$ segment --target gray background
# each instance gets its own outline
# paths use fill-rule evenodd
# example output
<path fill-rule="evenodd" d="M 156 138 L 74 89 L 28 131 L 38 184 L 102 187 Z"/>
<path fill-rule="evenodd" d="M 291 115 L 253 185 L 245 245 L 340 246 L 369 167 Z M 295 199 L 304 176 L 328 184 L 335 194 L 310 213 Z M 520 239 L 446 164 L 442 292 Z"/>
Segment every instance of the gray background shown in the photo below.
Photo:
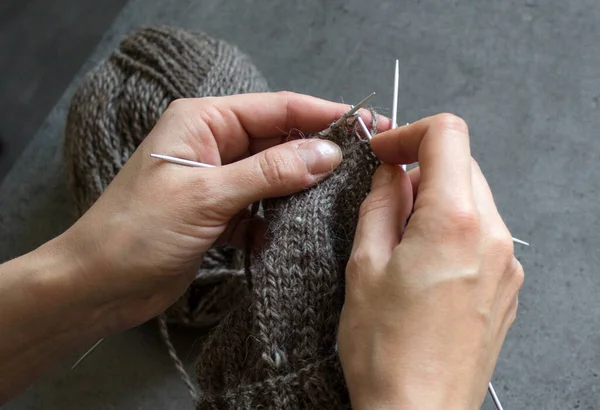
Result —
<path fill-rule="evenodd" d="M 493 380 L 506 409 L 600 409 L 600 283 L 598 276 L 600 234 L 598 228 L 600 171 L 597 166 L 600 149 L 600 72 L 599 27 L 600 3 L 592 1 L 447 1 L 423 0 L 418 2 L 345 0 L 288 2 L 260 0 L 217 1 L 133 0 L 128 3 L 81 72 L 85 72 L 115 47 L 122 35 L 141 25 L 164 23 L 202 30 L 233 42 L 251 55 L 274 89 L 287 89 L 349 102 L 357 101 L 372 91 L 377 91 L 376 106 L 391 107 L 393 60 L 401 60 L 400 121 L 411 121 L 439 111 L 451 111 L 464 117 L 471 127 L 473 151 L 494 191 L 497 204 L 514 236 L 530 241 L 533 246 L 515 251 L 527 271 L 517 320 L 508 337 Z M 112 338 L 76 370 L 57 369 L 4 407 L 8 409 L 79 409 L 190 408 L 189 402 L 152 325 Z M 74 81 L 0 188 L 0 260 L 19 255 L 62 231 L 73 221 L 65 190 L 60 143 L 66 109 Z M 177 338 L 184 357 L 196 335 L 189 334 Z"/>
<path fill-rule="evenodd" d="M 31 139 L 65 89 L 124 5 L 127 0 L 104 0 L 100 1 L 80 0 L 0 0 L 0 182 L 15 160 Z"/>

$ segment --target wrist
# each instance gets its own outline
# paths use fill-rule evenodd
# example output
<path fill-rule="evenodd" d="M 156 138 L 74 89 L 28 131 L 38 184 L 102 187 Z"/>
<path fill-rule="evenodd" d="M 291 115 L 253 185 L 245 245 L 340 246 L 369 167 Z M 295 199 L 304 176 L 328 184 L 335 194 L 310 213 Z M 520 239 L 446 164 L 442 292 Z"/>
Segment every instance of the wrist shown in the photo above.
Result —
<path fill-rule="evenodd" d="M 386 410 L 472 410 L 480 408 L 473 404 L 471 399 L 465 391 L 464 387 L 452 382 L 446 382 L 440 377 L 433 375 L 426 379 L 408 370 L 404 370 L 401 378 L 395 378 L 389 375 L 378 381 L 376 377 L 366 377 L 362 379 L 370 382 L 359 382 L 352 383 L 352 388 L 350 392 L 352 401 L 352 407 L 357 410 L 367 409 Z"/>
<path fill-rule="evenodd" d="M 104 330 L 100 320 L 102 312 L 101 306 L 97 305 L 91 295 L 91 289 L 86 285 L 86 278 L 91 277 L 92 273 L 76 247 L 76 243 L 68 240 L 63 234 L 15 261 L 20 265 L 21 272 L 26 271 L 21 287 L 27 291 L 36 302 L 33 306 L 40 308 L 38 316 L 41 321 L 47 322 L 53 334 L 64 335 L 65 339 L 77 340 L 82 338 L 93 340 L 99 336 L 103 336 Z M 45 330 L 43 325 L 39 330 Z"/>
<path fill-rule="evenodd" d="M 432 389 L 413 389 L 409 391 L 402 389 L 397 394 L 380 396 L 380 395 L 367 394 L 352 395 L 352 408 L 358 410 L 456 410 L 473 410 L 476 408 L 453 401 L 456 399 L 453 394 L 441 394 L 437 391 Z"/>
<path fill-rule="evenodd" d="M 24 387 L 44 371 L 61 359 L 66 357 L 76 349 L 94 342 L 103 332 L 98 320 L 99 311 L 86 300 L 86 296 L 77 289 L 77 278 L 81 271 L 77 259 L 73 257 L 63 241 L 60 237 L 21 257 L 0 265 L 0 328 L 2 332 L 0 339 L 0 403 Z"/>

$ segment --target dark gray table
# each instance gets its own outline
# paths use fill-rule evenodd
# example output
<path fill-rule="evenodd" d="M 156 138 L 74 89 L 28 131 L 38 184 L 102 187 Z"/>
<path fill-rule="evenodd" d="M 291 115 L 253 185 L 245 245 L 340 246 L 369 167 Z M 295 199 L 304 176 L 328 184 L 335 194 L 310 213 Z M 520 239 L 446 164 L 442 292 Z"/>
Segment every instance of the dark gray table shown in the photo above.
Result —
<path fill-rule="evenodd" d="M 506 409 L 600 409 L 600 280 L 598 276 L 600 233 L 598 227 L 600 175 L 598 164 L 600 153 L 600 28 L 600 3 L 590 0 L 567 2 L 558 0 L 532 1 L 423 0 L 418 2 L 345 0 L 287 2 L 248 0 L 229 1 L 207 0 L 131 0 L 121 14 L 81 73 L 113 49 L 122 35 L 141 25 L 164 23 L 202 30 L 229 40 L 250 54 L 275 89 L 288 89 L 352 103 L 377 90 L 376 106 L 391 107 L 393 59 L 401 59 L 400 120 L 411 121 L 434 112 L 449 111 L 462 115 L 470 123 L 474 154 L 488 177 L 500 209 L 514 235 L 531 242 L 531 248 L 517 248 L 517 254 L 526 269 L 527 278 L 520 299 L 521 304 L 517 322 L 510 333 L 493 379 Z M 8 409 L 78 409 L 189 408 L 189 399 L 151 325 L 111 339 L 74 372 L 62 367 L 4 406 Z M 60 147 L 66 109 L 78 75 L 0 188 L 0 260 L 4 260 L 29 250 L 65 229 L 73 220 L 65 188 Z"/>

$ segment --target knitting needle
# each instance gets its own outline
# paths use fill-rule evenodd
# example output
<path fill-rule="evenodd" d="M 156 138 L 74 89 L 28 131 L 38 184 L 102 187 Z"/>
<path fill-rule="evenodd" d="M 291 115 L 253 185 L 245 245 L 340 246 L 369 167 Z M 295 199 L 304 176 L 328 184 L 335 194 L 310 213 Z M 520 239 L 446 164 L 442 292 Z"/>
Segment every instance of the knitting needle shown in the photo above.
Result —
<path fill-rule="evenodd" d="M 395 64 L 394 79 L 393 100 L 392 125 L 392 129 L 396 129 L 398 125 L 397 124 L 398 99 L 399 87 L 399 61 L 400 60 L 396 59 Z M 400 165 L 405 172 L 407 169 L 407 165 L 405 164 Z"/>
<path fill-rule="evenodd" d="M 368 96 L 361 101 L 356 105 L 352 107 L 350 111 L 345 114 L 332 125 L 334 126 L 340 126 L 349 118 L 355 115 L 357 111 L 365 105 L 376 93 L 374 92 Z"/>
<path fill-rule="evenodd" d="M 397 128 L 397 120 L 398 102 L 399 80 L 399 61 L 400 60 L 396 59 L 395 66 L 394 80 L 393 101 L 392 124 L 392 129 Z"/>
<path fill-rule="evenodd" d="M 488 391 L 497 410 L 503 410 L 503 406 L 501 404 L 493 386 L 491 382 L 488 385 Z"/>
<path fill-rule="evenodd" d="M 193 167 L 197 167 L 210 168 L 215 167 L 214 165 L 198 162 L 180 158 L 165 155 L 155 154 L 150 154 L 150 156 L 156 158 L 161 159 L 167 162 L 182 165 Z"/>
<path fill-rule="evenodd" d="M 361 117 L 359 116 L 358 115 L 357 120 L 364 134 L 368 139 L 369 140 L 371 140 L 372 136 L 365 124 Z"/>
<path fill-rule="evenodd" d="M 82 362 L 99 346 L 105 339 L 103 338 L 99 340 L 94 344 L 94 345 L 79 358 L 71 368 L 72 371 L 74 369 Z"/>

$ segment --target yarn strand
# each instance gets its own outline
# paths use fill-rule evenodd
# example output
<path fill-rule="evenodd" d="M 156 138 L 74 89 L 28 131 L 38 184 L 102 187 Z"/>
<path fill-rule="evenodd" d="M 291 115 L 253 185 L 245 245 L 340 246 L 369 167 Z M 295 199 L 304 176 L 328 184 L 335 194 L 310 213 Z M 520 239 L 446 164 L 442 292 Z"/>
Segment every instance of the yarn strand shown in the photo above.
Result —
<path fill-rule="evenodd" d="M 190 395 L 194 401 L 197 400 L 198 395 L 195 387 L 191 380 L 191 378 L 187 372 L 177 353 L 176 349 L 172 343 L 168 330 L 165 314 L 163 312 L 158 318 L 159 329 L 161 334 L 162 339 L 166 346 L 169 354 L 175 366 L 177 372 L 179 373 L 180 377 L 187 387 Z"/>

